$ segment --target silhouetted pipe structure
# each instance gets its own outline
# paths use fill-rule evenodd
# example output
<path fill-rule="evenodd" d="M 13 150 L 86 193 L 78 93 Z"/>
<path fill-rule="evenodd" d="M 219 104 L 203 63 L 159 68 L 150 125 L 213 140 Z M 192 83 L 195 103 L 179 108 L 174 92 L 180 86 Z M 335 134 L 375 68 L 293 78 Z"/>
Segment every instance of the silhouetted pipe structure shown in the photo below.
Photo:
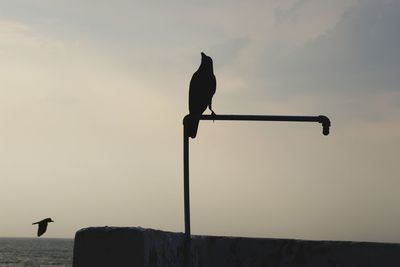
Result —
<path fill-rule="evenodd" d="M 293 116 L 271 115 L 205 115 L 201 115 L 200 120 L 211 120 L 246 121 L 265 121 L 298 122 L 317 122 L 322 124 L 323 131 L 322 131 L 324 135 L 328 135 L 331 123 L 328 117 L 322 115 L 318 116 Z M 190 209 L 189 186 L 189 137 L 186 129 L 189 116 L 190 115 L 186 115 L 183 120 L 184 128 L 184 144 L 183 148 L 184 156 L 184 208 L 185 230 L 185 236 L 187 240 L 190 240 L 191 233 L 190 220 Z"/>

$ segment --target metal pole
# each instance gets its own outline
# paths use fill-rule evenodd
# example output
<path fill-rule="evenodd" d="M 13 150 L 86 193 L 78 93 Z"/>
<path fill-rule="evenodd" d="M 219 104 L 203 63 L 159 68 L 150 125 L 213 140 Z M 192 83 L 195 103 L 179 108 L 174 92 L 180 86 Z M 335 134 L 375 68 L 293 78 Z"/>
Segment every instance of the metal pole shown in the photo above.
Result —
<path fill-rule="evenodd" d="M 184 249 L 183 262 L 183 267 L 191 267 L 191 232 L 190 225 L 191 227 L 190 220 L 190 202 L 189 195 L 190 191 L 189 182 L 189 136 L 187 132 L 187 124 L 188 116 L 184 117 L 183 127 L 184 131 L 183 132 L 183 138 L 184 170 L 184 209 L 185 231 Z"/>
<path fill-rule="evenodd" d="M 189 137 L 186 131 L 186 125 L 184 122 L 184 142 L 183 146 L 184 154 L 184 205 L 185 227 L 185 236 L 187 239 L 190 238 L 191 234 L 190 223 L 190 205 L 189 194 L 190 190 L 189 183 Z"/>
<path fill-rule="evenodd" d="M 199 120 L 222 120 L 245 121 L 265 121 L 298 122 L 317 122 L 322 124 L 324 136 L 329 134 L 329 129 L 331 124 L 329 118 L 325 116 L 321 115 L 317 116 L 296 116 L 274 115 L 213 115 L 202 115 Z"/>

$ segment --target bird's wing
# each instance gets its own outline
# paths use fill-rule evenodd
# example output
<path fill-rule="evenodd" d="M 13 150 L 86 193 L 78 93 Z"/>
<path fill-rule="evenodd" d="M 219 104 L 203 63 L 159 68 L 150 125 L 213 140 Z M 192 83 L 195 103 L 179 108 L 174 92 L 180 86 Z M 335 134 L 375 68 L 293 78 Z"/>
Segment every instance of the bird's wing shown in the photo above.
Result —
<path fill-rule="evenodd" d="M 209 78 L 208 83 L 209 83 L 207 87 L 208 89 L 209 87 L 208 92 L 208 101 L 209 99 L 208 104 L 212 103 L 211 102 L 212 98 L 216 91 L 216 79 L 214 74 L 211 74 L 213 75 Z"/>
<path fill-rule="evenodd" d="M 198 71 L 193 74 L 190 84 L 189 91 L 189 112 L 192 114 L 197 115 L 201 115 L 206 109 L 209 102 L 208 97 L 208 93 L 207 93 L 209 85 L 209 81 L 208 83 L 207 78 L 199 72 Z"/>
<path fill-rule="evenodd" d="M 47 223 L 39 223 L 38 231 L 37 233 L 38 237 L 45 233 L 47 228 Z"/>
<path fill-rule="evenodd" d="M 33 223 L 32 224 L 32 225 L 37 224 L 43 223 L 45 220 L 43 220 Z"/>

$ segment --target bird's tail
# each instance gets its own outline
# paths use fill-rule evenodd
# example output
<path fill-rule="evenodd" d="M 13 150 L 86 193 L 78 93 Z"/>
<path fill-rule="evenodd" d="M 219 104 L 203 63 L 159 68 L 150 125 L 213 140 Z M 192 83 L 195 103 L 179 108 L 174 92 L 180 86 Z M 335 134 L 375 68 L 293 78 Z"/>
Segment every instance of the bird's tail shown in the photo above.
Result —
<path fill-rule="evenodd" d="M 192 138 L 195 138 L 197 133 L 199 122 L 199 118 L 196 116 L 190 115 L 189 119 L 187 120 L 187 124 L 185 128 L 186 128 L 187 133 L 186 134 Z"/>

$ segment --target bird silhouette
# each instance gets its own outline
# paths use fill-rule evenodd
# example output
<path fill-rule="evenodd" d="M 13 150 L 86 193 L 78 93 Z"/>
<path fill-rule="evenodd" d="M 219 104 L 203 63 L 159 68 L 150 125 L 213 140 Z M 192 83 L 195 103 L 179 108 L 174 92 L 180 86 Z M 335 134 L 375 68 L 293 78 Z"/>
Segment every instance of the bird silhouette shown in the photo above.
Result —
<path fill-rule="evenodd" d="M 54 222 L 51 218 L 48 218 L 44 219 L 40 221 L 34 223 L 31 225 L 38 224 L 38 229 L 37 236 L 39 237 L 45 233 L 47 228 L 48 223 L 50 222 Z"/>
<path fill-rule="evenodd" d="M 199 121 L 202 114 L 208 107 L 211 111 L 213 116 L 216 115 L 212 108 L 212 98 L 216 91 L 216 80 L 215 76 L 213 72 L 213 63 L 212 58 L 206 55 L 202 51 L 201 56 L 201 63 L 197 71 L 193 75 L 190 82 L 189 93 L 189 118 L 187 128 L 187 133 L 191 138 L 195 138 L 197 133 Z"/>

